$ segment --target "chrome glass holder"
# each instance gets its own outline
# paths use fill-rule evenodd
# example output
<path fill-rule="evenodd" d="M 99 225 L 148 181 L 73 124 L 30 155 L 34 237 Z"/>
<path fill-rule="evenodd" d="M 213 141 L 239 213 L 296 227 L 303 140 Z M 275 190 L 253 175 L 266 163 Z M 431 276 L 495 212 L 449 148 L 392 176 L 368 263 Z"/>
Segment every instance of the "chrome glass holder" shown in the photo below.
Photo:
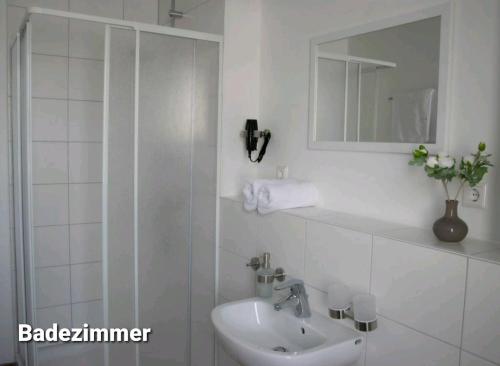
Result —
<path fill-rule="evenodd" d="M 351 307 L 344 309 L 329 309 L 329 314 L 331 318 L 336 319 L 343 319 L 348 318 L 353 320 L 354 322 L 355 329 L 362 332 L 370 332 L 377 329 L 378 324 L 377 319 L 368 322 L 360 321 L 354 319 L 354 315 Z"/>

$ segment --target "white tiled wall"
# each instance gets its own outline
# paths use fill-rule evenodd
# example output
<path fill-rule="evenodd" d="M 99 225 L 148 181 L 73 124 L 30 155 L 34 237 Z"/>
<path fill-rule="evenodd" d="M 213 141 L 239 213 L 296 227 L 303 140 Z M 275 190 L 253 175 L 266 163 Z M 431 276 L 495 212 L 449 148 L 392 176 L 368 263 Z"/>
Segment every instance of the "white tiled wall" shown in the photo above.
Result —
<path fill-rule="evenodd" d="M 34 244 L 35 248 L 37 311 L 38 326 L 47 327 L 55 322 L 62 326 L 75 326 L 85 322 L 94 325 L 102 325 L 101 222 L 102 142 L 102 107 L 104 40 L 104 25 L 49 16 L 35 15 L 32 19 L 33 30 L 32 45 L 33 185 Z M 8 25 L 9 41 L 13 39 L 29 5 L 117 18 L 157 23 L 157 0 L 140 1 L 130 0 L 8 0 Z M 78 362 L 76 358 L 79 351 L 82 363 L 93 364 L 90 355 L 98 355 L 100 350 L 62 345 L 43 348 L 40 354 L 41 364 L 69 364 L 64 359 L 65 355 L 72 355 L 71 362 Z M 103 360 L 102 356 L 96 357 L 96 366 Z"/>
<path fill-rule="evenodd" d="M 500 266 L 491 263 L 487 263 L 477 260 L 470 260 L 467 284 L 467 292 L 465 308 L 463 344 L 463 349 L 497 363 L 500 364 Z"/>
<path fill-rule="evenodd" d="M 460 345 L 465 286 L 467 259 L 463 257 L 403 243 L 393 240 L 375 237 L 374 242 L 372 270 L 372 281 L 371 292 L 377 296 L 378 302 L 378 312 L 388 318 L 409 326 L 426 334 L 433 336 L 456 346 Z"/>
<path fill-rule="evenodd" d="M 54 323 L 76 325 L 86 322 L 95 324 L 97 319 L 102 319 L 102 291 L 100 223 L 101 219 L 102 143 L 100 138 L 102 126 L 97 107 L 102 107 L 103 65 L 102 60 L 89 59 L 95 57 L 91 44 L 94 40 L 87 36 L 78 38 L 78 33 L 70 20 L 46 16 L 33 16 L 33 23 L 33 157 L 34 213 L 37 278 L 37 317 L 40 326 Z M 53 351 L 43 348 L 41 354 Z M 100 38 L 105 37 L 101 27 Z M 75 58 L 73 53 L 85 58 Z M 75 46 L 69 47 L 74 40 Z"/>
<path fill-rule="evenodd" d="M 403 227 L 388 223 L 315 209 L 291 210 L 263 216 L 243 211 L 241 201 L 223 198 L 221 202 L 221 236 L 219 260 L 219 302 L 226 302 L 254 296 L 254 271 L 244 266 L 252 256 L 270 250 L 272 267 L 283 266 L 286 272 L 303 278 L 306 283 L 311 305 L 318 312 L 327 315 L 326 292 L 329 281 L 340 281 L 360 292 L 370 292 L 376 295 L 379 326 L 377 330 L 367 334 L 366 352 L 357 365 L 376 366 L 473 366 L 500 365 L 500 284 L 500 250 L 497 243 L 482 242 L 470 239 L 459 245 L 447 245 L 437 242 L 423 230 Z M 220 349 L 219 366 L 228 366 L 236 364 Z"/>

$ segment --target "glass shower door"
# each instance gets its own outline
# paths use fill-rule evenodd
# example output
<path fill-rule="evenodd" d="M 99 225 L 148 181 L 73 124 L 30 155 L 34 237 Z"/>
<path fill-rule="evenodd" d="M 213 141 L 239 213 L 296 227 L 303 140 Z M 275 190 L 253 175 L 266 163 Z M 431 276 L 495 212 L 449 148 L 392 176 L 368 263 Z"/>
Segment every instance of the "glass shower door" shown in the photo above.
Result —
<path fill-rule="evenodd" d="M 104 173 L 105 312 L 108 326 L 151 328 L 153 332 L 148 343 L 108 345 L 109 365 L 213 365 L 214 346 L 213 333 L 210 322 L 210 312 L 215 303 L 215 256 L 217 173 L 217 145 L 219 85 L 219 43 L 113 27 L 108 27 L 107 48 L 108 102 L 104 141 Z M 192 360 L 192 354 L 204 352 L 203 364 Z"/>
<path fill-rule="evenodd" d="M 136 285 L 135 243 L 134 162 L 135 147 L 134 139 L 135 123 L 134 119 L 136 38 L 136 32 L 128 29 L 109 27 L 106 36 L 106 44 L 108 51 L 108 60 L 106 60 L 106 70 L 108 90 L 107 122 L 104 126 L 104 144 L 103 148 L 104 166 L 103 185 L 104 189 L 103 200 L 104 208 L 103 212 L 104 274 L 103 278 L 104 284 L 104 313 L 105 325 L 109 327 L 132 328 L 137 326 Z M 118 365 L 131 366 L 136 365 L 136 345 L 132 343 L 112 343 L 106 346 L 109 365 Z"/>
<path fill-rule="evenodd" d="M 139 78 L 138 183 L 139 297 L 139 309 L 140 326 L 153 329 L 154 335 L 149 342 L 140 346 L 141 365 L 186 365 L 188 337 L 190 229 L 191 183 L 191 127 L 194 44 L 194 40 L 142 32 L 141 37 Z"/>

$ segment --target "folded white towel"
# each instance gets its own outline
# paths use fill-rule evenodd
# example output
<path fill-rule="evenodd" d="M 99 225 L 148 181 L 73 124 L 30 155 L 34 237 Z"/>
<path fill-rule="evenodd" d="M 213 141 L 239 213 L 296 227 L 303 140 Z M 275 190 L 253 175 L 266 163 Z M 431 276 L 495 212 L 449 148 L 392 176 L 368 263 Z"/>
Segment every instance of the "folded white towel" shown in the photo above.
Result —
<path fill-rule="evenodd" d="M 295 180 L 290 179 L 286 179 L 281 180 L 277 179 L 258 179 L 252 182 L 247 182 L 244 186 L 243 190 L 244 202 L 244 207 L 246 211 L 252 211 L 257 209 L 258 194 L 262 187 L 269 185 L 282 184 L 288 182 L 294 182 Z"/>
<path fill-rule="evenodd" d="M 258 198 L 257 209 L 260 214 L 266 214 L 277 210 L 313 206 L 317 204 L 319 199 L 319 193 L 316 187 L 310 182 L 288 181 L 281 184 L 274 184 L 262 186 L 258 194 Z"/>

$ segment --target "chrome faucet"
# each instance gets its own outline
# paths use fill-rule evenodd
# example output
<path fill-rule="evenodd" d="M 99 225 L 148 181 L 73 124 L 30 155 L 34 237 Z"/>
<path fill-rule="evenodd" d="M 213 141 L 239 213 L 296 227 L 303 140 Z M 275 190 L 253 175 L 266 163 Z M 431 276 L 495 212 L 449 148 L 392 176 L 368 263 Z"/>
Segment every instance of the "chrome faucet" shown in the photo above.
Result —
<path fill-rule="evenodd" d="M 298 279 L 290 279 L 284 283 L 279 285 L 275 287 L 275 290 L 282 290 L 288 288 L 290 289 L 290 294 L 279 302 L 274 304 L 274 310 L 279 311 L 290 306 L 295 306 L 295 316 L 302 318 L 307 318 L 311 316 L 311 313 L 308 301 L 308 296 L 305 289 L 303 281 Z"/>

